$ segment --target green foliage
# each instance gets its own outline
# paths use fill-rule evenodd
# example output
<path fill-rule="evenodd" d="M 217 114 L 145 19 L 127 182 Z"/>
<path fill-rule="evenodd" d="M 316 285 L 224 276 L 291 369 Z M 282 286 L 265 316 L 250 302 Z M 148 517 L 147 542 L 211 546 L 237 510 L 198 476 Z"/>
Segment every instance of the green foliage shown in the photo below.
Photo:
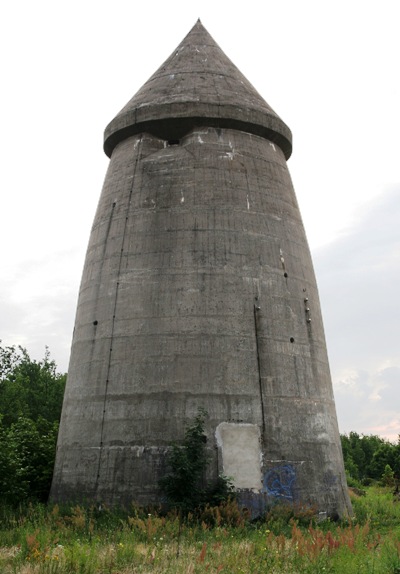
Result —
<path fill-rule="evenodd" d="M 186 428 L 184 440 L 181 444 L 176 443 L 172 444 L 167 460 L 170 470 L 159 482 L 160 487 L 165 494 L 169 504 L 186 514 L 207 504 L 217 505 L 230 497 L 233 491 L 232 483 L 227 477 L 221 476 L 214 482 L 206 482 L 206 472 L 209 460 L 206 450 L 206 438 L 204 434 L 204 426 L 207 414 L 204 409 L 199 409 L 197 415 L 192 424 Z"/>
<path fill-rule="evenodd" d="M 35 361 L 30 358 L 26 350 L 20 347 L 0 347 L 0 499 L 15 504 L 25 499 L 46 500 L 50 488 L 54 463 L 54 458 L 66 376 L 57 373 L 55 362 L 51 361 L 47 348 L 43 361 Z"/>
<path fill-rule="evenodd" d="M 21 417 L 26 417 L 36 422 L 40 417 L 50 422 L 58 422 L 60 417 L 66 378 L 66 374 L 57 374 L 55 362 L 51 360 L 47 348 L 43 360 L 39 361 L 32 360 L 25 349 L 21 347 L 0 347 L 0 412 L 3 416 L 3 423 L 8 428 Z"/>
<path fill-rule="evenodd" d="M 266 514 L 263 519 L 271 531 L 277 534 L 279 534 L 290 531 L 294 522 L 298 525 L 305 527 L 315 523 L 318 515 L 318 509 L 314 506 L 298 504 L 294 504 L 282 502 L 272 506 Z"/>
<path fill-rule="evenodd" d="M 375 479 L 380 479 L 385 471 L 385 467 L 388 465 L 393 469 L 398 470 L 398 464 L 396 464 L 396 460 L 398 453 L 399 445 L 395 446 L 390 443 L 382 443 L 378 448 L 373 454 L 371 464 L 371 476 Z"/>
<path fill-rule="evenodd" d="M 390 486 L 390 487 L 394 486 L 395 482 L 394 473 L 392 469 L 389 464 L 385 464 L 385 468 L 381 478 L 381 481 L 384 486 Z"/>
<path fill-rule="evenodd" d="M 366 489 L 366 496 L 352 496 L 351 500 L 356 521 L 359 524 L 369 523 L 372 528 L 377 530 L 382 534 L 392 531 L 396 533 L 400 538 L 400 503 L 396 500 L 394 500 L 392 488 L 372 486 Z"/>
<path fill-rule="evenodd" d="M 0 572 L 32 574 L 88 574 L 132 573 L 173 574 L 180 572 L 190 574 L 251 574 L 268 573 L 281 574 L 294 573 L 323 574 L 330 573 L 351 574 L 355 573 L 394 574 L 400 571 L 400 504 L 393 502 L 390 490 L 375 487 L 367 489 L 367 496 L 354 499 L 355 519 L 344 523 L 325 522 L 318 524 L 311 520 L 310 509 L 300 509 L 294 514 L 287 508 L 276 508 L 267 521 L 252 522 L 239 514 L 233 501 L 214 509 L 206 507 L 200 517 L 181 523 L 176 512 L 166 516 L 135 508 L 129 513 L 115 512 L 105 508 L 75 506 L 63 508 L 33 504 L 14 509 L 0 507 Z M 181 536 L 181 550 L 178 557 L 176 552 L 177 540 Z"/>
<path fill-rule="evenodd" d="M 358 486 L 360 482 L 365 485 L 371 483 L 371 481 L 379 481 L 384 473 L 386 465 L 389 465 L 393 471 L 395 476 L 400 476 L 400 443 L 394 444 L 382 438 L 375 435 L 360 435 L 354 432 L 350 432 L 349 435 L 341 435 L 341 441 L 346 472 L 350 483 Z"/>

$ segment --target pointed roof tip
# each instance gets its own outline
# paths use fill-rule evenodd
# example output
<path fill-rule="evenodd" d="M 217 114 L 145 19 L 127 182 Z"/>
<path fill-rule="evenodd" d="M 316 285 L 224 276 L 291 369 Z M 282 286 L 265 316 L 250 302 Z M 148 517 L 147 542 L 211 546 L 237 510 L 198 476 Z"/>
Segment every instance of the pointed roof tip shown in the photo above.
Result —
<path fill-rule="evenodd" d="M 194 26 L 170 56 L 140 89 L 107 127 L 104 136 L 104 150 L 109 157 L 117 144 L 131 135 L 146 131 L 165 139 L 179 139 L 194 127 L 203 126 L 232 128 L 258 135 L 276 143 L 284 153 L 287 160 L 290 156 L 292 149 L 292 136 L 290 130 L 245 77 L 225 54 L 206 29 L 198 18 Z"/>

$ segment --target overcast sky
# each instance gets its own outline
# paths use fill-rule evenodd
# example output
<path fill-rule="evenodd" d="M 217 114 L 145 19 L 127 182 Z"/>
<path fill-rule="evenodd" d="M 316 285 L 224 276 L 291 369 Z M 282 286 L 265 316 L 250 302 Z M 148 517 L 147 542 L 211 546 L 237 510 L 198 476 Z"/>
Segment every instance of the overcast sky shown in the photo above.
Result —
<path fill-rule="evenodd" d="M 1 197 L 1 228 L 0 337 L 3 345 L 22 344 L 34 358 L 42 358 L 46 344 L 61 371 L 67 370 L 79 283 L 90 229 L 108 162 L 102 150 L 103 130 L 108 123 L 178 45 L 200 16 L 209 33 L 293 131 L 294 149 L 289 165 L 314 259 L 322 305 L 339 421 L 340 432 L 374 433 L 395 440 L 400 432 L 400 404 L 399 299 L 396 292 L 400 281 L 400 79 L 399 68 L 400 45 L 398 1 L 338 0 L 304 0 L 227 2 L 222 0 L 189 1 L 63 0 L 5 1 L 0 9 L 1 89 L 0 95 Z"/>

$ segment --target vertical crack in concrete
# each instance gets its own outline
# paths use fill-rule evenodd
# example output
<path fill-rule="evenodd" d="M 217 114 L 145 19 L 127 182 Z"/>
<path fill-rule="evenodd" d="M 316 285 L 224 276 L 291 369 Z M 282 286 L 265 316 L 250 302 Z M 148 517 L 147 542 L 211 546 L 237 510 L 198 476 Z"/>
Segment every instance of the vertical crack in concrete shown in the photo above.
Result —
<path fill-rule="evenodd" d="M 259 346 L 259 333 L 258 318 L 259 306 L 257 301 L 253 306 L 254 314 L 255 336 L 256 342 L 256 346 L 257 362 L 258 372 L 259 388 L 261 408 L 262 420 L 263 438 L 265 433 L 265 421 L 264 404 L 262 388 L 261 363 L 260 353 Z"/>
<path fill-rule="evenodd" d="M 126 210 L 126 214 L 122 236 L 121 248 L 119 258 L 117 273 L 117 280 L 116 285 L 112 319 L 111 323 L 110 344 L 105 387 L 103 403 L 103 408 L 101 424 L 99 449 L 100 449 L 98 460 L 98 467 L 96 475 L 95 492 L 97 495 L 98 490 L 103 451 L 104 425 L 105 421 L 106 407 L 108 392 L 112 353 L 115 326 L 118 295 L 120 284 L 120 278 L 122 262 L 126 232 L 131 204 L 131 200 L 133 191 L 137 166 L 140 157 L 141 149 L 142 136 L 140 136 L 137 147 L 138 147 L 134 166 L 131 186 Z"/>

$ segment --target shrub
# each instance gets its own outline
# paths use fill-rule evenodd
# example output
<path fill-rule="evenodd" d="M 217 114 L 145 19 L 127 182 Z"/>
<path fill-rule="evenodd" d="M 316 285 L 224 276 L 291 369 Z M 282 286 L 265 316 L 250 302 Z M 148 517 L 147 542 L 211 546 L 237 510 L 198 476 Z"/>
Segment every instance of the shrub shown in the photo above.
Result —
<path fill-rule="evenodd" d="M 173 443 L 167 460 L 170 470 L 158 483 L 165 494 L 169 505 L 178 509 L 186 515 L 208 504 L 213 506 L 227 500 L 233 493 L 233 488 L 231 480 L 223 476 L 219 476 L 216 481 L 206 482 L 205 477 L 209 459 L 205 449 L 206 438 L 204 434 L 204 426 L 207 413 L 204 409 L 199 408 L 198 413 L 193 423 L 186 428 L 183 444 Z"/>

